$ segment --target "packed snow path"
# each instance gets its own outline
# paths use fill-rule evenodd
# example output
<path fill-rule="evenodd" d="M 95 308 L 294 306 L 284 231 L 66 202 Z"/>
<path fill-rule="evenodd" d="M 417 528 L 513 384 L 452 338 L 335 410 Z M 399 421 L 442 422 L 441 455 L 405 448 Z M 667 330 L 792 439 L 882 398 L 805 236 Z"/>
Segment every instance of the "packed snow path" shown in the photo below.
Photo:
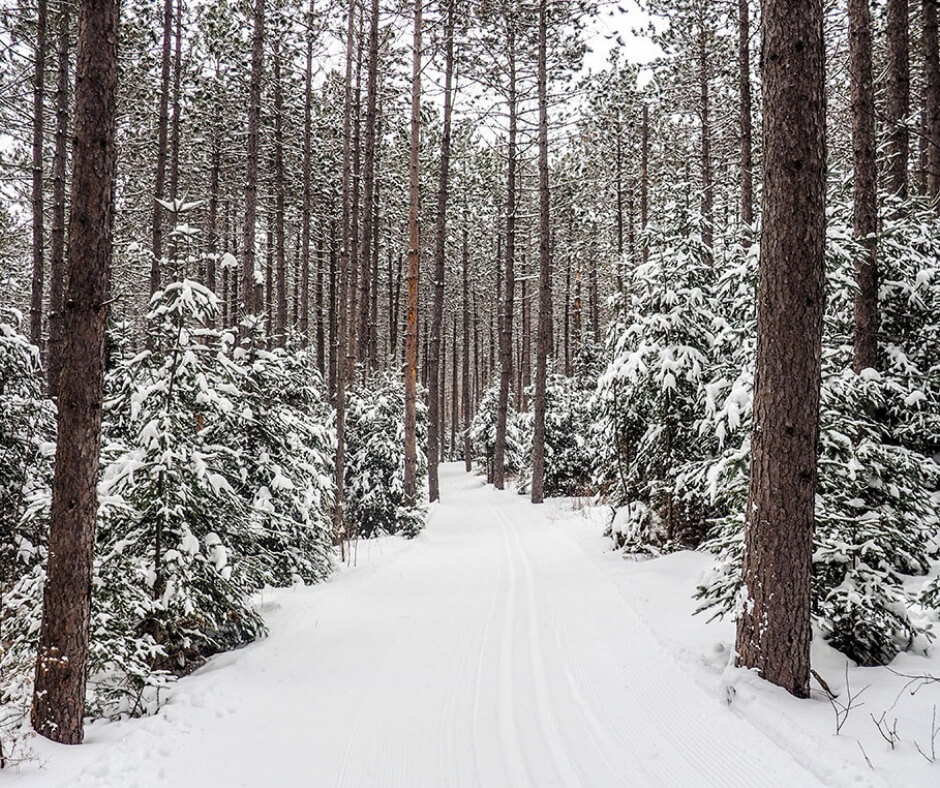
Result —
<path fill-rule="evenodd" d="M 163 786 L 212 788 L 216 786 L 438 788 L 453 786 L 512 788 L 659 786 L 804 787 L 820 784 L 791 755 L 702 688 L 660 644 L 593 559 L 539 508 L 510 492 L 496 492 L 454 464 L 442 469 L 442 499 L 425 534 L 400 550 L 397 542 L 382 559 L 375 558 L 382 542 L 359 548 L 373 551 L 369 566 L 342 573 L 325 585 L 280 593 L 269 615 L 271 637 L 238 652 L 222 655 L 176 687 L 157 717 L 92 727 L 87 748 L 55 749 L 49 767 L 23 781 L 83 788 Z"/>

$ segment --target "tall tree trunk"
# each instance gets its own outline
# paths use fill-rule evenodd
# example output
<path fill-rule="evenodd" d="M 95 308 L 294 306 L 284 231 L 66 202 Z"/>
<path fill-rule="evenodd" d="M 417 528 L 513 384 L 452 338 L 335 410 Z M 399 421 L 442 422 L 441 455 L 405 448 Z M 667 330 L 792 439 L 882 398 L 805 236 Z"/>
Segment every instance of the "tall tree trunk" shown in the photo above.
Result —
<path fill-rule="evenodd" d="M 254 0 L 251 68 L 246 151 L 246 163 L 244 219 L 242 246 L 241 297 L 241 316 L 246 316 L 259 310 L 260 304 L 255 304 L 255 236 L 257 216 L 257 191 L 261 112 L 261 100 L 265 28 L 265 0 Z"/>
<path fill-rule="evenodd" d="M 349 252 L 349 283 L 348 288 L 349 310 L 347 329 L 348 333 L 345 370 L 347 385 L 351 387 L 355 381 L 357 354 L 360 286 L 359 281 L 361 261 L 359 251 L 360 189 L 362 171 L 361 164 L 361 120 L 361 93 L 362 47 L 360 30 L 357 40 L 356 71 L 353 116 L 352 160 L 352 196 L 350 221 L 351 245 Z"/>
<path fill-rule="evenodd" d="M 312 111 L 313 101 L 312 84 L 313 44 L 312 37 L 308 37 L 306 51 L 304 93 L 304 120 L 302 162 L 302 208 L 301 231 L 301 297 L 300 322 L 301 346 L 305 348 L 309 343 L 309 297 L 312 189 L 311 177 L 312 155 Z M 324 371 L 323 360 L 322 285 L 322 257 L 323 243 L 322 231 L 318 241 L 318 260 L 316 301 L 317 315 L 317 364 L 322 376 Z M 313 0 L 311 0 L 309 15 L 312 25 L 313 11 Z"/>
<path fill-rule="evenodd" d="M 907 197 L 907 175 L 909 160 L 909 133 L 906 125 L 910 109 L 909 26 L 909 9 L 908 0 L 888 0 L 886 29 L 887 41 L 887 69 L 886 108 L 888 128 L 888 151 L 889 159 L 887 176 L 889 192 L 902 198 Z"/>
<path fill-rule="evenodd" d="M 512 329 L 514 306 L 514 263 L 516 239 L 517 139 L 518 109 L 517 105 L 516 40 L 515 21 L 507 20 L 508 69 L 509 73 L 508 108 L 509 112 L 506 220 L 505 277 L 503 306 L 499 327 L 500 381 L 493 465 L 493 482 L 496 489 L 505 489 L 506 438 L 510 387 L 513 369 Z"/>
<path fill-rule="evenodd" d="M 923 0 L 923 25 L 926 117 L 925 141 L 927 148 L 927 171 L 926 184 L 928 197 L 935 201 L 940 197 L 940 54 L 938 54 L 938 0 Z"/>
<path fill-rule="evenodd" d="M 870 11 L 870 0 L 848 0 L 852 116 L 854 212 L 853 229 L 864 250 L 864 256 L 856 260 L 856 279 L 858 287 L 854 304 L 854 370 L 859 373 L 866 368 L 877 368 L 878 301 L 877 246 L 876 235 L 878 227 L 877 204 L 876 145 Z"/>
<path fill-rule="evenodd" d="M 472 449 L 470 435 L 470 423 L 472 418 L 473 396 L 470 387 L 470 310 L 469 287 L 469 235 L 465 213 L 462 234 L 461 269 L 462 275 L 462 423 L 464 434 L 464 453 L 465 469 L 468 473 L 472 471 Z"/>
<path fill-rule="evenodd" d="M 66 172 L 68 156 L 70 22 L 70 3 L 62 2 L 59 9 L 57 43 L 56 131 L 53 164 L 53 206 L 50 254 L 50 288 L 48 322 L 49 328 L 47 363 L 47 391 L 50 397 L 55 397 L 58 393 L 64 335 L 64 316 L 66 205 Z"/>
<path fill-rule="evenodd" d="M 450 454 L 452 461 L 457 455 L 457 448 L 456 436 L 459 417 L 458 358 L 458 341 L 457 310 L 454 309 L 452 315 L 451 375 L 450 436 Z"/>
<path fill-rule="evenodd" d="M 336 222 L 334 218 L 330 223 L 330 232 L 328 304 L 328 367 L 329 391 L 331 396 L 335 401 L 337 376 L 338 320 L 338 266 Z"/>
<path fill-rule="evenodd" d="M 150 276 L 150 294 L 152 295 L 160 288 L 161 274 L 161 263 L 163 252 L 163 208 L 162 203 L 166 199 L 165 188 L 168 148 L 169 106 L 173 17 L 173 0 L 164 0 L 160 90 L 158 116 L 158 138 L 153 212 L 152 217 L 152 252 Z"/>
<path fill-rule="evenodd" d="M 316 328 L 316 352 L 317 366 L 324 380 L 326 380 L 325 335 L 324 316 L 323 312 L 324 304 L 324 288 L 323 284 L 325 259 L 324 258 L 324 231 L 322 225 L 318 231 L 317 244 L 315 298 Z"/>
<path fill-rule="evenodd" d="M 216 292 L 217 281 L 218 241 L 218 217 L 222 151 L 222 120 L 221 107 L 217 105 L 214 114 L 212 138 L 208 227 L 208 235 L 205 285 L 210 291 Z"/>
<path fill-rule="evenodd" d="M 409 172 L 409 217 L 408 222 L 409 236 L 407 294 L 406 351 L 405 370 L 404 471 L 403 503 L 405 507 L 414 507 L 417 501 L 416 385 L 417 381 L 418 325 L 418 287 L 420 256 L 420 229 L 419 225 L 420 193 L 419 151 L 420 147 L 422 6 L 422 0 L 415 0 L 414 20 Z"/>
<path fill-rule="evenodd" d="M 341 242 L 336 300 L 335 349 L 335 393 L 334 402 L 336 413 L 337 448 L 334 466 L 335 476 L 334 538 L 341 546 L 341 556 L 345 561 L 345 521 L 344 510 L 345 488 L 345 446 L 347 335 L 348 328 L 347 317 L 348 294 L 350 279 L 350 247 L 355 242 L 351 230 L 353 208 L 352 201 L 352 160 L 353 64 L 356 41 L 356 16 L 357 0 L 349 0 L 347 15 L 346 57 L 343 124 L 342 179 L 342 213 Z"/>
<path fill-rule="evenodd" d="M 624 176 L 623 153 L 623 129 L 619 113 L 615 125 L 615 146 L 616 214 L 617 260 L 615 272 L 617 291 L 622 293 L 624 285 L 623 271 L 625 263 L 624 256 L 624 191 L 623 184 Z"/>
<path fill-rule="evenodd" d="M 181 96 L 182 61 L 181 57 L 182 35 L 182 0 L 176 0 L 175 9 L 175 28 L 174 39 L 175 43 L 172 69 L 173 75 L 172 113 L 170 127 L 170 173 L 169 196 L 174 208 L 172 214 L 174 229 L 179 219 L 178 205 L 179 195 Z M 177 240 L 171 229 L 168 255 L 173 265 L 172 275 L 176 280 L 181 278 L 186 274 L 182 269 L 183 262 L 177 259 Z"/>
<path fill-rule="evenodd" d="M 367 93 L 365 123 L 365 152 L 363 166 L 363 217 L 359 256 L 360 263 L 359 298 L 360 302 L 357 356 L 364 373 L 368 371 L 370 341 L 371 291 L 375 211 L 375 191 L 378 85 L 379 36 L 379 0 L 371 0 L 367 78 Z"/>
<path fill-rule="evenodd" d="M 74 138 L 65 344 L 57 416 L 58 435 L 53 483 L 47 571 L 37 658 L 31 719 L 36 732 L 60 743 L 77 744 L 82 741 L 97 499 L 109 285 L 113 229 L 114 181 L 116 156 L 114 140 L 118 63 L 117 51 L 119 12 L 119 0 L 81 0 L 79 7 L 79 32 L 76 79 Z"/>
<path fill-rule="evenodd" d="M 284 348 L 286 344 L 287 328 L 287 286 L 285 220 L 284 146 L 283 133 L 283 96 L 281 80 L 281 43 L 279 35 L 275 42 L 273 55 L 274 65 L 274 113 L 275 127 L 274 131 L 275 163 L 274 169 L 275 189 L 275 233 L 277 298 L 275 328 L 275 343 L 277 347 Z"/>
<path fill-rule="evenodd" d="M 649 175 L 648 171 L 649 157 L 649 105 L 644 101 L 642 109 L 641 142 L 641 165 L 640 202 L 641 228 L 644 232 L 642 252 L 642 259 L 644 264 L 648 263 L 649 251 L 649 245 L 648 238 L 644 237 L 648 222 L 649 192 Z"/>
<path fill-rule="evenodd" d="M 763 225 L 758 296 L 758 333 L 749 499 L 747 503 L 743 576 L 747 602 L 738 618 L 736 648 L 738 665 L 759 670 L 760 676 L 799 697 L 809 696 L 810 666 L 810 590 L 816 481 L 821 342 L 825 294 L 824 255 L 825 231 L 825 92 L 822 0 L 762 0 L 762 78 L 764 103 L 763 204 Z"/>
<path fill-rule="evenodd" d="M 740 205 L 741 223 L 749 227 L 754 224 L 753 163 L 752 105 L 750 75 L 750 42 L 749 0 L 738 0 L 738 43 L 740 138 Z"/>
<path fill-rule="evenodd" d="M 444 289 L 448 199 L 452 112 L 452 89 L 454 58 L 454 42 L 455 0 L 446 0 L 444 97 L 443 124 L 441 141 L 434 260 L 428 367 L 429 390 L 428 437 L 428 469 L 429 497 L 432 502 L 440 499 L 438 472 L 439 454 L 437 445 L 442 432 L 443 420 L 438 401 L 439 397 Z"/>
<path fill-rule="evenodd" d="M 47 0 L 37 0 L 36 35 L 34 53 L 32 169 L 31 203 L 32 211 L 32 272 L 30 314 L 30 341 L 38 347 L 42 346 L 44 272 L 44 217 L 43 172 L 44 117 L 47 13 Z"/>
<path fill-rule="evenodd" d="M 551 343 L 552 321 L 552 292 L 550 244 L 550 192 L 548 158 L 547 50 L 547 0 L 539 0 L 538 38 L 538 63 L 537 70 L 539 115 L 538 128 L 539 224 L 539 308 L 534 410 L 534 429 L 532 463 L 531 498 L 532 503 L 542 503 L 544 499 L 546 391 L 547 367 Z"/>
<path fill-rule="evenodd" d="M 701 138 L 701 163 L 703 188 L 701 208 L 703 221 L 702 238 L 704 246 L 710 250 L 713 246 L 714 218 L 713 214 L 714 196 L 713 170 L 711 156 L 710 99 L 710 78 L 708 56 L 708 46 L 709 32 L 706 20 L 706 10 L 704 5 L 700 6 L 698 66 L 699 72 Z"/>

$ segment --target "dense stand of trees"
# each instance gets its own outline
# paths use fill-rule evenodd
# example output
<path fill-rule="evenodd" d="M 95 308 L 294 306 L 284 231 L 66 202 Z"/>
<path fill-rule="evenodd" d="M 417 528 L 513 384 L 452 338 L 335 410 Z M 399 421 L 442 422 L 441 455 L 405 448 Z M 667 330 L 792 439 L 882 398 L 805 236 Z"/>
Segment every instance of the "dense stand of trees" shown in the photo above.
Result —
<path fill-rule="evenodd" d="M 747 604 L 738 624 L 738 658 L 799 696 L 808 694 L 813 533 L 824 312 L 827 185 L 851 180 L 854 241 L 851 344 L 854 373 L 890 368 L 885 352 L 899 343 L 882 320 L 880 231 L 886 221 L 904 221 L 918 199 L 932 210 L 940 190 L 940 74 L 935 0 L 850 0 L 825 12 L 819 1 L 711 4 L 705 0 L 647 0 L 642 9 L 667 21 L 650 34 L 663 56 L 642 72 L 615 45 L 603 70 L 585 74 L 583 27 L 610 6 L 596 0 L 498 0 L 383 3 L 378 0 L 259 0 L 235 6 L 221 0 L 126 2 L 118 36 L 116 3 L 41 0 L 6 13 L 2 117 L 0 261 L 9 301 L 29 314 L 29 337 L 42 353 L 47 392 L 59 403 L 59 451 L 52 493 L 50 553 L 76 562 L 65 568 L 50 560 L 39 665 L 60 664 L 52 617 L 70 627 L 69 676 L 37 668 L 36 729 L 65 741 L 80 741 L 87 598 L 93 532 L 106 316 L 122 325 L 122 341 L 107 354 L 112 366 L 156 345 L 145 319 L 154 296 L 175 280 L 192 279 L 219 296 L 208 322 L 251 346 L 307 354 L 324 385 L 335 422 L 333 537 L 341 546 L 359 530 L 346 511 L 347 409 L 389 374 L 402 380 L 403 509 L 421 509 L 423 455 L 427 457 L 430 501 L 441 497 L 437 466 L 444 459 L 482 460 L 489 480 L 500 490 L 522 467 L 533 503 L 558 490 L 558 405 L 569 380 L 586 389 L 630 299 L 644 296 L 631 286 L 672 253 L 669 238 L 693 242 L 703 281 L 721 280 L 760 232 L 752 445 L 743 562 Z M 703 531 L 705 518 L 674 490 L 645 492 L 631 482 L 621 463 L 645 450 L 635 424 L 615 436 L 613 465 L 574 485 L 593 490 L 607 473 L 630 499 L 656 510 L 668 536 Z M 665 454 L 650 466 L 662 476 L 681 447 L 680 406 L 665 373 L 659 417 Z M 828 56 L 844 66 L 827 77 L 822 66 Z M 761 30 L 759 75 L 753 71 L 757 29 Z M 81 506 L 62 503 L 81 487 Z"/>

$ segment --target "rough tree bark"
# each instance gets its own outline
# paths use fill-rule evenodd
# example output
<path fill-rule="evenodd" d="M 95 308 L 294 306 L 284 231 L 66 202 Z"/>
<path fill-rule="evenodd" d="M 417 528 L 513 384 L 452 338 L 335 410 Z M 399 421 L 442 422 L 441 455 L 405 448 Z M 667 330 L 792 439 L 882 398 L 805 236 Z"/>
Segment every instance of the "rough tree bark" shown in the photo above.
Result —
<path fill-rule="evenodd" d="M 640 205 L 641 229 L 645 232 L 648 222 L 649 178 L 648 168 L 649 158 L 649 105 L 644 101 L 642 109 L 641 140 L 641 152 Z M 642 259 L 644 264 L 648 263 L 649 251 L 648 239 L 644 236 L 642 250 Z"/>
<path fill-rule="evenodd" d="M 161 202 L 165 200 L 165 185 L 168 150 L 169 106 L 173 13 L 173 0 L 164 0 L 163 33 L 161 63 L 161 76 L 158 115 L 158 137 L 153 211 L 152 218 L 152 252 L 150 276 L 150 294 L 152 295 L 160 288 L 161 272 L 161 262 L 163 251 L 163 207 Z"/>
<path fill-rule="evenodd" d="M 940 52 L 938 52 L 938 0 L 923 0 L 923 29 L 926 113 L 925 143 L 927 147 L 927 172 L 926 183 L 927 195 L 933 200 L 940 198 Z"/>
<path fill-rule="evenodd" d="M 517 127 L 518 123 L 516 56 L 516 33 L 514 20 L 510 18 L 507 22 L 508 86 L 508 106 L 509 118 L 507 158 L 506 241 L 505 255 L 504 290 L 501 315 L 498 328 L 499 340 L 500 378 L 493 466 L 493 482 L 496 489 L 505 489 L 505 464 L 506 436 L 510 387 L 513 370 L 512 332 L 514 305 L 514 265 L 516 238 Z"/>
<path fill-rule="evenodd" d="M 540 0 L 538 16 L 538 59 L 537 70 L 539 119 L 538 124 L 539 233 L 539 308 L 534 410 L 534 431 L 532 461 L 531 502 L 542 503 L 544 499 L 546 387 L 548 357 L 551 343 L 552 321 L 552 293 L 550 243 L 550 193 L 548 155 L 547 49 L 547 0 Z"/>
<path fill-rule="evenodd" d="M 265 0 L 254 0 L 251 68 L 249 98 L 246 152 L 246 172 L 244 192 L 244 224 L 242 232 L 241 311 L 242 318 L 260 309 L 255 297 L 255 236 L 257 216 L 257 191 L 261 112 L 261 100 L 265 27 Z"/>
<path fill-rule="evenodd" d="M 753 171 L 752 108 L 750 73 L 750 45 L 749 0 L 738 0 L 739 113 L 740 117 L 740 211 L 742 224 L 749 226 L 753 225 L 754 219 Z"/>
<path fill-rule="evenodd" d="M 801 698 L 809 695 L 810 665 L 810 595 L 816 479 L 822 321 L 825 297 L 824 254 L 825 230 L 825 92 L 822 0 L 762 0 L 762 77 L 764 102 L 763 215 L 758 302 L 758 335 L 749 499 L 747 503 L 743 571 L 746 602 L 737 623 L 737 664 L 758 670 L 762 677 Z"/>
<path fill-rule="evenodd" d="M 878 226 L 877 196 L 876 147 L 870 0 L 849 0 L 848 5 L 852 118 L 854 215 L 853 220 L 854 234 L 864 248 L 864 256 L 856 260 L 856 280 L 858 287 L 854 303 L 854 353 L 853 366 L 857 374 L 866 368 L 877 368 L 877 338 L 879 326 L 878 301 L 877 245 L 876 236 Z"/>
<path fill-rule="evenodd" d="M 366 113 L 365 118 L 365 146 L 363 168 L 363 215 L 359 254 L 360 265 L 359 296 L 360 300 L 357 356 L 364 375 L 368 375 L 372 289 L 372 273 L 376 187 L 376 158 L 379 46 L 379 0 L 372 0 L 371 5 L 368 52 Z"/>
<path fill-rule="evenodd" d="M 312 107 L 313 103 L 312 82 L 313 47 L 312 33 L 308 32 L 306 51 L 304 86 L 304 117 L 302 159 L 302 207 L 301 230 L 301 293 L 300 322 L 301 346 L 307 348 L 310 339 L 309 320 L 310 302 L 309 297 L 312 194 L 311 176 L 312 156 Z M 318 240 L 318 262 L 316 299 L 317 317 L 317 364 L 322 376 L 324 371 L 323 362 L 322 285 L 322 232 Z M 313 23 L 313 0 L 311 0 L 309 14 L 309 25 Z"/>
<path fill-rule="evenodd" d="M 30 313 L 30 341 L 39 348 L 42 343 L 44 273 L 44 215 L 43 170 L 44 119 L 47 13 L 47 0 L 37 0 L 36 34 L 34 51 L 32 169 L 31 199 L 32 215 L 32 271 Z"/>
<path fill-rule="evenodd" d="M 51 398 L 58 395 L 64 327 L 64 315 L 66 204 L 66 174 L 68 155 L 70 23 L 70 3 L 62 2 L 59 9 L 57 43 L 56 131 L 52 171 L 53 181 L 53 206 L 50 251 L 50 274 L 48 324 L 47 369 L 47 393 Z"/>
<path fill-rule="evenodd" d="M 711 156 L 710 79 L 708 53 L 709 30 L 706 18 L 706 4 L 702 4 L 699 9 L 698 63 L 699 77 L 699 107 L 701 127 L 701 163 L 703 190 L 701 207 L 703 223 L 702 234 L 703 244 L 709 249 L 713 247 L 714 221 L 714 187 L 713 168 Z"/>
<path fill-rule="evenodd" d="M 887 66 L 886 107 L 888 130 L 888 148 L 887 187 L 889 192 L 902 198 L 907 197 L 907 176 L 909 161 L 909 133 L 906 125 L 910 109 L 909 26 L 909 0 L 888 0 L 886 8 L 887 16 L 886 24 L 887 46 L 886 54 Z"/>
<path fill-rule="evenodd" d="M 274 110 L 275 127 L 274 131 L 275 231 L 276 263 L 276 281 L 275 344 L 282 349 L 286 344 L 288 307 L 285 226 L 284 138 L 283 131 L 283 95 L 281 77 L 281 42 L 279 34 L 275 41 L 273 54 Z"/>
<path fill-rule="evenodd" d="M 66 336 L 57 417 L 58 435 L 53 482 L 48 560 L 31 717 L 36 732 L 66 745 L 82 743 L 95 526 L 98 505 L 96 487 L 98 479 L 113 220 L 113 185 L 116 157 L 114 141 L 118 63 L 119 0 L 81 0 L 79 7 L 79 32 L 77 60 L 69 258 L 66 294 Z"/>
<path fill-rule="evenodd" d="M 443 420 L 439 402 L 441 356 L 448 199 L 452 112 L 452 90 L 454 59 L 454 40 L 455 0 L 446 0 L 445 39 L 444 100 L 437 203 L 436 226 L 428 366 L 428 399 L 429 403 L 428 422 L 428 469 L 429 497 L 432 502 L 440 499 L 438 468 L 440 457 L 438 446 Z"/>
<path fill-rule="evenodd" d="M 350 268 L 350 247 L 353 242 L 351 230 L 352 198 L 352 118 L 353 104 L 352 85 L 354 52 L 356 44 L 356 0 L 350 0 L 347 12 L 346 57 L 344 96 L 342 170 L 342 220 L 337 292 L 331 312 L 331 321 L 335 317 L 335 328 L 332 333 L 331 354 L 335 356 L 335 389 L 334 404 L 336 412 L 337 447 L 334 467 L 336 495 L 334 508 L 333 537 L 341 546 L 341 556 L 345 561 L 345 526 L 344 503 L 345 463 L 345 434 L 347 326 L 347 311 Z"/>
<path fill-rule="evenodd" d="M 406 336 L 404 452 L 404 480 L 403 503 L 405 507 L 414 507 L 417 502 L 416 386 L 417 382 L 418 326 L 418 285 L 420 254 L 420 228 L 419 224 L 420 194 L 419 150 L 420 146 L 422 6 L 422 0 L 416 0 L 414 12 L 412 94 L 410 130 L 409 183 L 409 212 L 408 227 L 409 233 Z"/>
<path fill-rule="evenodd" d="M 473 401 L 472 393 L 470 389 L 470 313 L 469 290 L 469 234 L 465 214 L 462 235 L 461 262 L 462 284 L 462 368 L 461 372 L 462 380 L 462 417 L 465 469 L 468 473 L 472 471 L 472 449 L 469 429 L 472 417 Z"/>

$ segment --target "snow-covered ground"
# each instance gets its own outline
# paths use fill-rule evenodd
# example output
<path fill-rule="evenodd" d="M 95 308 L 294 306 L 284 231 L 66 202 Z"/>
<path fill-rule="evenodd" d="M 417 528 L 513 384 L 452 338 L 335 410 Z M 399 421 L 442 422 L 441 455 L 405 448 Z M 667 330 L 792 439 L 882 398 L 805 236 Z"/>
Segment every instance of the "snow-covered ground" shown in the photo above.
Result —
<path fill-rule="evenodd" d="M 85 746 L 70 749 L 34 739 L 35 762 L 9 775 L 17 786 L 69 788 L 367 786 L 388 788 L 606 786 L 779 786 L 789 788 L 819 785 L 923 786 L 940 784 L 940 767 L 917 754 L 913 740 L 930 755 L 931 710 L 940 700 L 940 683 L 901 696 L 886 718 L 903 740 L 892 750 L 872 722 L 893 703 L 905 680 L 882 670 L 851 670 L 853 693 L 870 683 L 836 737 L 834 712 L 823 695 L 800 702 L 727 665 L 733 625 L 690 616 L 694 587 L 709 558 L 687 553 L 647 562 L 623 561 L 599 535 L 599 526 L 562 501 L 535 508 L 511 492 L 498 493 L 450 464 L 442 470 L 443 502 L 435 506 L 428 530 L 414 542 L 385 539 L 359 544 L 357 567 L 342 570 L 327 584 L 272 593 L 263 600 L 271 637 L 237 652 L 221 655 L 173 689 L 156 717 L 90 725 Z M 817 643 L 816 668 L 845 701 L 844 659 Z M 940 672 L 940 662 L 904 655 L 896 667 L 908 673 Z"/>

